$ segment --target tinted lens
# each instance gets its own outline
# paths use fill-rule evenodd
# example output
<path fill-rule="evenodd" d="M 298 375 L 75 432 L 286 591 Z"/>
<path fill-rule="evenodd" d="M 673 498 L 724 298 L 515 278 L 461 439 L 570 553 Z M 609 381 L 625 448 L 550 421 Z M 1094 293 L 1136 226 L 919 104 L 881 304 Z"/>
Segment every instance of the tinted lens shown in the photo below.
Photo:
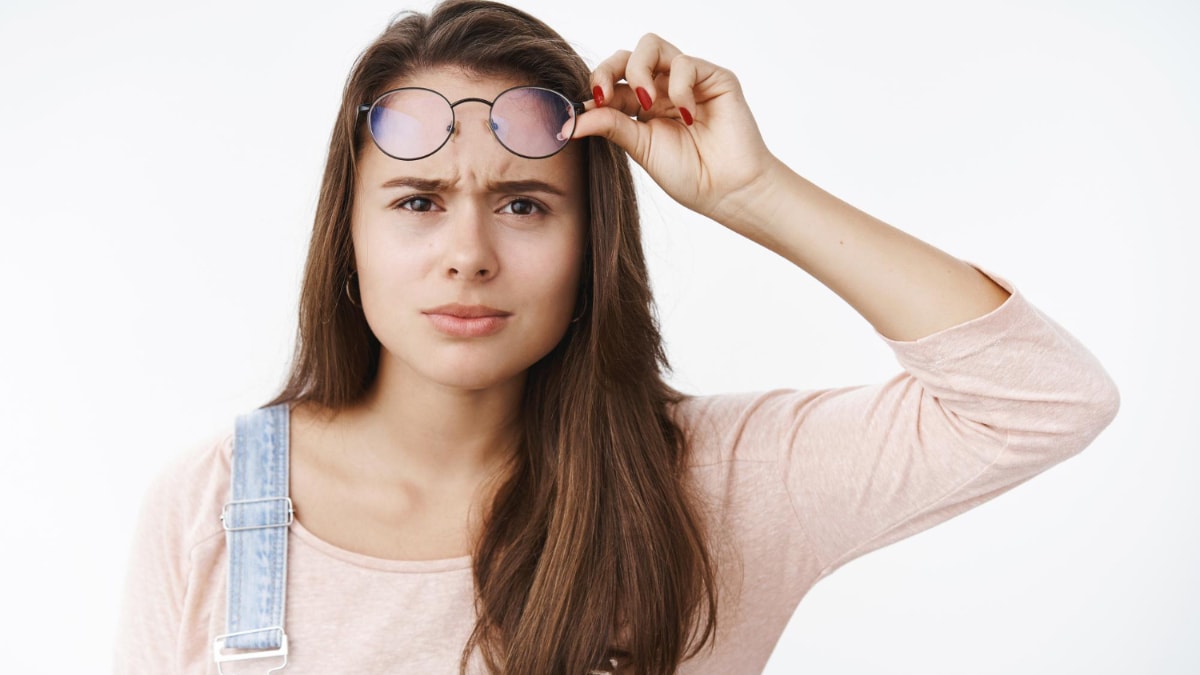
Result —
<path fill-rule="evenodd" d="M 371 133 L 376 143 L 383 152 L 398 159 L 419 159 L 435 152 L 448 140 L 453 124 L 453 113 L 448 101 L 437 93 L 429 90 L 412 88 L 397 90 L 384 95 L 371 108 L 369 121 Z"/>
<path fill-rule="evenodd" d="M 570 139 L 575 127 L 575 113 L 572 105 L 565 97 L 551 90 L 531 87 L 523 87 L 505 91 L 494 102 L 491 113 L 493 130 L 498 140 L 508 149 L 516 154 L 531 158 L 540 158 L 550 156 L 562 149 Z"/>

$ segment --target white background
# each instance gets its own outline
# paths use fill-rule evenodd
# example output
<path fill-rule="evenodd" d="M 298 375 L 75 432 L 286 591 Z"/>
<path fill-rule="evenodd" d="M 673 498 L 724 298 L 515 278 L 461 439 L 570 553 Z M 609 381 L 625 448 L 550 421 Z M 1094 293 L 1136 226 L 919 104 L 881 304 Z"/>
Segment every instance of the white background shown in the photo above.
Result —
<path fill-rule="evenodd" d="M 1005 276 L 1094 352 L 1119 385 L 1123 405 L 1114 423 L 1084 453 L 990 503 L 933 529 L 853 562 L 813 588 L 780 641 L 766 673 L 1194 673 L 1200 671 L 1200 560 L 1197 357 L 1193 339 L 1200 160 L 1200 6 L 1190 2 L 819 2 L 655 3 L 627 0 L 588 4 L 528 0 L 520 5 L 554 26 L 593 64 L 650 30 L 738 74 L 771 150 L 816 184 L 925 241 Z M 404 5 L 388 2 L 40 3 L 6 0 L 0 8 L 0 465 L 0 631 L 5 673 L 107 672 L 132 524 L 147 483 L 168 459 L 226 430 L 235 415 L 264 403 L 282 383 L 294 334 L 298 288 L 329 132 L 352 60 Z M 644 179 L 646 245 L 677 386 L 693 393 L 881 382 L 900 368 L 868 323 L 828 289 L 778 256 L 680 208 Z"/>

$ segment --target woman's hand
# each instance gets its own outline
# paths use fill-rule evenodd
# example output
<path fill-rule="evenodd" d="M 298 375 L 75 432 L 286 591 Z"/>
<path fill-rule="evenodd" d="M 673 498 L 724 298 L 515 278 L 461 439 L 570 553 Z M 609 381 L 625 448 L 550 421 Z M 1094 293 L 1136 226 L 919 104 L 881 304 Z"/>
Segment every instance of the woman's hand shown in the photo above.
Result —
<path fill-rule="evenodd" d="M 780 164 L 768 151 L 734 74 L 702 59 L 682 54 L 678 48 L 654 34 L 645 35 L 632 52 L 620 50 L 600 64 L 591 75 L 597 105 L 579 117 L 574 137 L 602 135 L 624 149 L 670 196 L 691 209 L 733 228 L 768 184 Z"/>
<path fill-rule="evenodd" d="M 847 204 L 793 172 L 767 150 L 735 76 L 729 71 L 685 54 L 654 34 L 644 35 L 633 52 L 620 51 L 597 66 L 591 82 L 600 88 L 604 102 L 579 117 L 575 136 L 602 135 L 623 148 L 670 195 L 684 205 L 753 240 L 796 264 L 852 305 L 883 335 L 894 340 L 912 341 L 983 315 L 1000 305 L 1010 293 L 970 265 Z M 650 106 L 640 106 L 638 88 L 643 90 Z"/>

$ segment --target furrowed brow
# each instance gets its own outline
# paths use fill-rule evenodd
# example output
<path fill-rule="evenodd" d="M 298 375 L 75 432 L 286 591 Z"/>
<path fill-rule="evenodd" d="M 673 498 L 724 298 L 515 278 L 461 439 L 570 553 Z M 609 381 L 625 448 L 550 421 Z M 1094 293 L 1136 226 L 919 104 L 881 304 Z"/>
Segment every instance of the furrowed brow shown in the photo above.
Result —
<path fill-rule="evenodd" d="M 527 193 L 538 192 L 562 197 L 567 195 L 563 189 L 550 183 L 534 179 L 527 180 L 499 181 L 492 182 L 487 185 L 487 191 L 494 194 L 507 193 Z M 382 183 L 381 188 L 409 188 L 417 191 L 434 193 L 450 191 L 454 185 L 454 181 L 416 177 L 406 177 L 402 176 L 392 178 Z"/>
<path fill-rule="evenodd" d="M 562 197 L 567 195 L 562 188 L 543 181 L 531 180 L 502 181 L 489 183 L 488 188 L 489 192 L 496 193 L 519 193 L 540 192 L 554 195 Z"/>
<path fill-rule="evenodd" d="M 439 192 L 444 191 L 449 188 L 451 184 L 449 181 L 437 179 L 429 179 L 417 177 L 402 177 L 393 178 L 388 180 L 381 185 L 381 188 L 392 188 L 396 187 L 411 188 L 423 192 Z"/>

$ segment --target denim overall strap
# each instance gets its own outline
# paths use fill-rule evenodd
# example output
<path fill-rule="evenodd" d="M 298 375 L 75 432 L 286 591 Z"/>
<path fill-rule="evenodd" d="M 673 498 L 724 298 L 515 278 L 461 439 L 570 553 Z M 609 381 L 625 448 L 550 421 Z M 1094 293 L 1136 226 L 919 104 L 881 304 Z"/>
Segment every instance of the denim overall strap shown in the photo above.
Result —
<path fill-rule="evenodd" d="M 231 501 L 224 505 L 221 517 L 226 534 L 229 565 L 228 570 L 226 633 L 216 638 L 213 648 L 219 671 L 221 662 L 282 655 L 286 666 L 287 638 L 283 627 L 285 604 L 287 536 L 293 518 L 292 503 L 288 496 L 289 430 L 289 407 L 286 402 L 237 416 L 231 468 Z M 260 651 L 225 654 L 223 648 Z"/>

